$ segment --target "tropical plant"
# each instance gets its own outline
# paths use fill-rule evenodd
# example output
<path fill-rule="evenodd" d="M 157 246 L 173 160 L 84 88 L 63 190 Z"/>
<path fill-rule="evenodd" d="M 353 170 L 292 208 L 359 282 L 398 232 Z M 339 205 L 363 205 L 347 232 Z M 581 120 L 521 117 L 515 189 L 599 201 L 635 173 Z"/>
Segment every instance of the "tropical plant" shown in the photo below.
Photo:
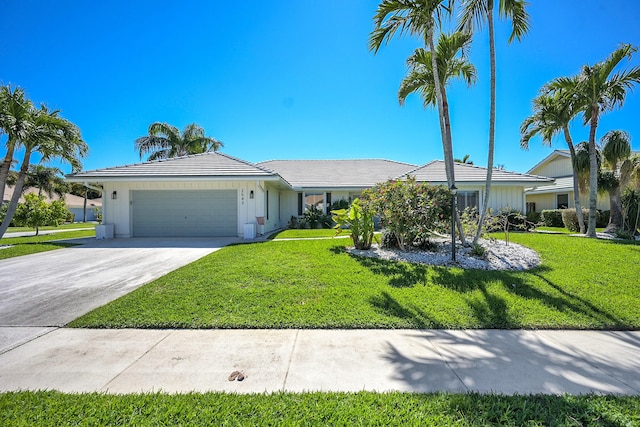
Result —
<path fill-rule="evenodd" d="M 551 82 L 550 87 L 553 89 L 564 90 L 566 96 L 572 98 L 578 112 L 582 113 L 585 125 L 589 124 L 589 138 L 588 143 L 589 151 L 589 218 L 587 232 L 587 237 L 596 237 L 596 216 L 598 187 L 596 133 L 601 114 L 623 106 L 627 92 L 640 82 L 640 67 L 637 66 L 613 73 L 625 58 L 630 59 L 637 49 L 629 44 L 624 44 L 616 50 L 605 60 L 593 65 L 585 65 L 578 76 L 573 78 L 558 78 Z"/>
<path fill-rule="evenodd" d="M 490 105 L 487 174 L 484 198 L 479 220 L 479 226 L 474 239 L 474 243 L 478 242 L 488 210 L 494 159 L 495 135 L 496 95 L 496 64 L 494 22 L 494 0 L 463 0 L 459 29 L 472 34 L 486 22 L 488 26 L 490 65 Z M 523 0 L 499 0 L 498 9 L 498 16 L 512 20 L 512 30 L 508 42 L 510 43 L 515 39 L 521 40 L 529 29 L 529 15 L 526 10 L 527 2 Z"/>
<path fill-rule="evenodd" d="M 10 86 L 0 86 L 0 134 L 7 134 L 6 148 L 7 152 L 0 166 L 0 194 L 4 194 L 5 189 L 10 173 L 11 166 L 15 161 L 14 156 L 15 150 L 22 146 L 24 139 L 28 138 L 31 131 L 33 105 L 31 101 L 25 97 L 24 89 L 18 88 L 12 89 Z"/>
<path fill-rule="evenodd" d="M 39 228 L 46 225 L 53 225 L 57 226 L 66 219 L 69 213 L 63 200 L 57 200 L 47 204 L 44 196 L 33 193 L 31 193 L 24 196 L 25 202 L 18 204 L 14 217 L 14 223 L 19 226 L 25 226 L 35 228 L 37 236 L 39 233 Z"/>
<path fill-rule="evenodd" d="M 138 151 L 140 158 L 147 154 L 149 155 L 147 159 L 149 161 L 164 159 L 208 152 L 217 151 L 223 146 L 222 142 L 212 137 L 207 137 L 203 128 L 194 123 L 187 125 L 183 130 L 181 134 L 177 128 L 166 123 L 156 122 L 150 125 L 148 129 L 148 135 L 136 139 L 134 143 L 135 150 Z"/>
<path fill-rule="evenodd" d="M 393 233 L 400 249 L 405 250 L 415 243 L 425 242 L 430 234 L 436 231 L 444 231 L 449 225 L 451 218 L 451 193 L 445 186 L 433 186 L 426 183 L 417 183 L 414 176 L 404 180 L 392 180 L 379 184 L 363 192 L 362 199 L 369 203 L 376 214 L 380 217 L 383 227 Z"/>
<path fill-rule="evenodd" d="M 454 162 L 459 163 L 471 165 L 475 164 L 474 163 L 474 162 L 470 160 L 470 155 L 466 153 L 462 159 L 454 159 Z"/>
<path fill-rule="evenodd" d="M 72 123 L 60 116 L 58 110 L 51 111 L 43 104 L 39 109 L 31 108 L 29 112 L 29 120 L 28 131 L 22 136 L 21 143 L 24 148 L 24 153 L 12 197 L 3 222 L 0 226 L 0 237 L 4 235 L 12 219 L 17 207 L 19 198 L 23 189 L 30 163 L 31 156 L 35 153 L 39 153 L 42 157 L 42 161 L 46 162 L 56 159 L 71 164 L 73 172 L 81 169 L 81 158 L 85 157 L 88 152 L 88 146 L 82 139 L 79 129 Z"/>
<path fill-rule="evenodd" d="M 336 236 L 348 229 L 356 249 L 366 250 L 370 249 L 373 241 L 374 233 L 374 211 L 366 204 L 361 203 L 360 199 L 355 198 L 348 209 L 341 209 L 332 211 L 332 218 L 336 225 L 332 228 L 336 229 Z"/>
<path fill-rule="evenodd" d="M 548 86 L 544 86 L 540 95 L 533 100 L 533 114 L 525 119 L 520 127 L 521 135 L 521 149 L 528 150 L 530 139 L 536 135 L 540 135 L 544 145 L 551 146 L 553 139 L 558 133 L 562 132 L 570 152 L 572 168 L 573 181 L 574 203 L 576 210 L 580 233 L 584 234 L 586 231 L 580 199 L 579 182 L 577 170 L 574 166 L 576 153 L 569 127 L 570 123 L 577 115 L 574 107 L 572 98 L 563 96 L 562 91 L 553 91 Z"/>
<path fill-rule="evenodd" d="M 39 164 L 34 165 L 29 165 L 28 171 L 25 180 L 24 188 L 33 187 L 38 189 L 38 195 L 42 195 L 44 191 L 50 198 L 55 194 L 61 197 L 68 192 L 69 188 L 67 184 L 62 177 L 62 172 L 59 168 L 53 167 L 49 167 Z"/>

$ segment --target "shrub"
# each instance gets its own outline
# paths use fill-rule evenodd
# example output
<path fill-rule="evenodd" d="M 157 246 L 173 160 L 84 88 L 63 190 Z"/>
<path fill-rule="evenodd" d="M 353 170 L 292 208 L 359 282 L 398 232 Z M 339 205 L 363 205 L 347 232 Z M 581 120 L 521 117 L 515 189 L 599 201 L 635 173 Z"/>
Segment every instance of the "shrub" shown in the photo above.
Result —
<path fill-rule="evenodd" d="M 562 210 L 555 209 L 553 210 L 543 210 L 541 213 L 541 220 L 545 227 L 560 227 L 558 228 L 564 227 L 562 219 Z"/>
<path fill-rule="evenodd" d="M 309 228 L 314 229 L 318 228 L 318 224 L 321 224 L 324 215 L 321 210 L 314 205 L 312 205 L 306 209 L 303 216 L 306 222 L 309 226 Z"/>
<path fill-rule="evenodd" d="M 299 226 L 299 222 L 297 217 L 295 216 L 291 216 L 287 227 L 290 229 L 297 229 Z"/>
<path fill-rule="evenodd" d="M 527 214 L 526 215 L 526 219 L 529 223 L 535 227 L 536 226 L 542 222 L 541 219 L 541 213 L 537 212 L 531 212 Z"/>
<path fill-rule="evenodd" d="M 484 258 L 486 254 L 486 248 L 481 245 L 477 243 L 475 243 L 472 248 L 470 252 L 470 254 L 477 257 Z"/>
<path fill-rule="evenodd" d="M 599 211 L 599 215 L 597 215 L 596 220 L 596 227 L 601 228 L 605 228 L 609 224 L 610 218 L 610 210 L 605 210 L 603 211 Z M 586 215 L 585 218 L 587 218 Z"/>
<path fill-rule="evenodd" d="M 363 192 L 364 202 L 370 204 L 375 213 L 379 215 L 383 227 L 394 234 L 400 248 L 404 250 L 411 246 L 417 238 L 423 238 L 431 232 L 445 230 L 451 217 L 451 193 L 445 186 L 432 186 L 426 183 L 418 184 L 413 176 L 406 180 L 388 181 Z"/>
<path fill-rule="evenodd" d="M 629 188 L 626 188 L 621 198 L 622 202 L 622 208 L 624 229 L 633 234 L 635 234 L 640 224 L 640 191 Z"/>
<path fill-rule="evenodd" d="M 349 208 L 349 204 L 348 200 L 344 199 L 340 199 L 340 200 L 335 201 L 331 204 L 330 209 L 330 211 L 338 210 L 343 209 L 347 209 Z"/>
<path fill-rule="evenodd" d="M 381 245 L 386 248 L 398 248 L 398 242 L 396 237 L 394 233 L 386 229 L 382 229 L 382 234 Z"/>
<path fill-rule="evenodd" d="M 64 200 L 60 200 L 54 201 L 50 204 L 45 201 L 44 196 L 39 196 L 33 192 L 24 196 L 25 202 L 18 204 L 13 220 L 16 225 L 32 227 L 36 229 L 36 236 L 39 231 L 39 227 L 46 225 L 58 225 L 66 219 L 69 213 L 65 205 Z"/>
<path fill-rule="evenodd" d="M 561 213 L 563 223 L 564 227 L 573 232 L 580 232 L 579 224 L 575 208 L 571 208 L 569 209 L 563 209 Z M 582 209 L 583 217 L 585 220 L 585 226 L 587 225 L 588 219 L 589 209 Z M 598 214 L 596 218 L 600 217 Z"/>
<path fill-rule="evenodd" d="M 344 227 L 348 228 L 355 247 L 359 249 L 369 250 L 371 246 L 374 234 L 374 230 L 373 211 L 370 206 L 361 203 L 359 199 L 355 199 L 352 203 L 349 209 L 341 209 L 332 212 L 335 223 L 336 235 L 340 234 L 344 231 Z"/>

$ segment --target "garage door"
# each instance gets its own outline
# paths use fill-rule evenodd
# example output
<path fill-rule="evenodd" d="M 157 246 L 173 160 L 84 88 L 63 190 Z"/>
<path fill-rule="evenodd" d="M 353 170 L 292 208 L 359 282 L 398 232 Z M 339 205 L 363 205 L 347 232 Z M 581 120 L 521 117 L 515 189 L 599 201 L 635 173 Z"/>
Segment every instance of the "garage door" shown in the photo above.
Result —
<path fill-rule="evenodd" d="M 133 233 L 134 237 L 172 237 L 221 236 L 234 236 L 238 235 L 237 226 L 237 190 L 174 190 L 142 191 L 132 191 L 132 211 Z"/>

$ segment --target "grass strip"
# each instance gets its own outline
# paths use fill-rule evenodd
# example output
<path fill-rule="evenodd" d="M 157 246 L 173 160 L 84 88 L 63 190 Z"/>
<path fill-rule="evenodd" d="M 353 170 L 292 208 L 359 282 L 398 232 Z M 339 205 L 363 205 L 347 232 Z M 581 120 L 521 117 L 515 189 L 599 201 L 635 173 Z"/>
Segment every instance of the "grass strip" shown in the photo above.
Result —
<path fill-rule="evenodd" d="M 360 392 L 356 393 L 288 393 L 241 395 L 214 393 L 112 395 L 100 394 L 64 394 L 52 391 L 0 393 L 0 426 L 58 426 L 67 425 L 116 426 L 125 425 L 148 426 L 164 425 L 287 426 L 310 426 L 321 425 L 344 426 L 362 425 L 373 426 L 404 425 L 500 426 L 623 426 L 640 425 L 640 397 L 582 395 L 578 396 L 530 395 L 507 396 L 503 395 L 457 394 L 438 393 L 426 394 Z"/>
<path fill-rule="evenodd" d="M 83 228 L 91 229 L 95 229 L 96 223 L 90 222 L 85 223 L 72 223 L 62 224 L 58 226 L 44 226 L 39 228 L 40 231 L 51 230 L 78 229 L 85 229 Z M 29 227 L 9 227 L 6 232 L 8 233 L 17 232 L 35 232 L 35 228 Z"/>
<path fill-rule="evenodd" d="M 345 251 L 349 239 L 271 242 L 230 246 L 175 271 L 75 320 L 69 326 L 103 328 L 433 328 L 441 329 L 477 328 L 517 329 L 640 329 L 640 288 L 636 285 L 640 272 L 640 245 L 557 235 L 511 233 L 511 240 L 536 249 L 542 257 L 543 265 L 528 271 L 484 271 L 413 264 L 352 256 Z"/>
<path fill-rule="evenodd" d="M 68 242 L 62 242 L 59 240 L 65 240 L 88 237 L 95 237 L 95 229 L 87 229 L 85 230 L 71 231 L 45 235 L 31 236 L 26 237 L 6 238 L 0 239 L 0 245 L 10 246 L 0 249 L 0 260 L 20 256 L 42 252 L 73 246 L 75 244 Z"/>

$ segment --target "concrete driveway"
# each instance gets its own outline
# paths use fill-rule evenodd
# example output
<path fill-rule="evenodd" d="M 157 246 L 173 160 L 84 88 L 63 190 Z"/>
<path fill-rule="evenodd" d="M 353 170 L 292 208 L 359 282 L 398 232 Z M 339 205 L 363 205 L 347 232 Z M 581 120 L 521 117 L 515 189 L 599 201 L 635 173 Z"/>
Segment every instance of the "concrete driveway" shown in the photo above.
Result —
<path fill-rule="evenodd" d="M 132 239 L 91 240 L 84 245 L 9 259 L 0 261 L 0 327 L 62 327 L 76 318 L 125 294 L 146 283 L 194 261 L 231 243 L 239 241 L 239 238 L 130 238 Z"/>

